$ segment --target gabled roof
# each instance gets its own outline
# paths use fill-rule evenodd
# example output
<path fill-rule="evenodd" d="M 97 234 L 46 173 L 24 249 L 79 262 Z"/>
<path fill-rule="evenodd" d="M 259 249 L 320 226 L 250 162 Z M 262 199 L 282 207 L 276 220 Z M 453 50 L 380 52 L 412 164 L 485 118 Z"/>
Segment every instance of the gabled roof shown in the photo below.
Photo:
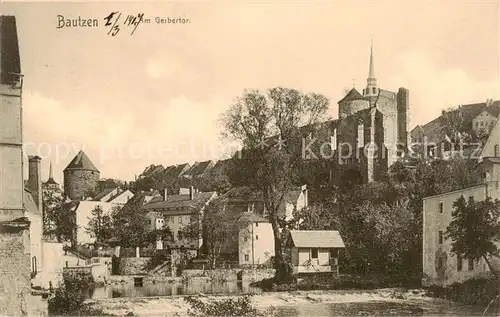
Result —
<path fill-rule="evenodd" d="M 188 170 L 190 166 L 188 163 L 184 163 L 184 164 L 177 165 L 173 171 L 170 177 L 177 178 L 181 176 Z"/>
<path fill-rule="evenodd" d="M 185 173 L 187 174 L 194 177 L 201 175 L 202 175 L 208 170 L 209 170 L 213 163 L 210 159 L 209 161 L 200 162 L 196 162 L 191 168 L 190 170 Z"/>
<path fill-rule="evenodd" d="M 171 195 L 167 196 L 167 200 L 165 201 L 149 202 L 142 207 L 147 210 L 156 209 L 170 209 L 186 207 L 191 208 L 197 209 L 201 209 L 205 205 L 215 196 L 215 192 L 203 192 L 199 193 L 194 193 L 193 199 L 191 200 L 189 195 Z"/>
<path fill-rule="evenodd" d="M 105 189 L 93 198 L 92 200 L 97 201 L 99 201 L 106 196 L 114 191 L 118 189 L 118 187 L 114 187 L 116 188 L 111 188 Z"/>
<path fill-rule="evenodd" d="M 341 236 L 339 232 L 331 230 L 332 231 L 320 230 L 316 231 L 310 230 L 293 230 L 290 231 L 288 243 L 295 247 L 302 248 L 344 248 L 345 246 Z"/>
<path fill-rule="evenodd" d="M 352 88 L 347 94 L 346 96 L 339 101 L 337 102 L 340 103 L 345 101 L 356 100 L 362 100 L 365 98 L 354 88 Z"/>
<path fill-rule="evenodd" d="M 35 202 L 32 196 L 31 191 L 25 188 L 24 191 L 24 207 L 27 212 L 31 214 L 38 215 L 42 216 L 41 215 L 39 208 L 37 207 Z"/>
<path fill-rule="evenodd" d="M 252 189 L 248 187 L 237 187 L 230 190 L 223 195 L 219 197 L 222 200 L 229 203 L 233 202 L 260 202 L 264 201 L 262 192 L 257 190 Z M 296 204 L 301 193 L 301 190 L 291 190 L 284 194 L 284 201 L 287 203 Z"/>
<path fill-rule="evenodd" d="M 254 213 L 250 212 L 245 212 L 238 218 L 238 222 L 241 223 L 267 223 L 270 221 Z"/>
<path fill-rule="evenodd" d="M 76 156 L 74 158 L 68 165 L 64 170 L 89 170 L 99 172 L 99 171 L 85 153 L 81 150 L 80 150 Z"/>

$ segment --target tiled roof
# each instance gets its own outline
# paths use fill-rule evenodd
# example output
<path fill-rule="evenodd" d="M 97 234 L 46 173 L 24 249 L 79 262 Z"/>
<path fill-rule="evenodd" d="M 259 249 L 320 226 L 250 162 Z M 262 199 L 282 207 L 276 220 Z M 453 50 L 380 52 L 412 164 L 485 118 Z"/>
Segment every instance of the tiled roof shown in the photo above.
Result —
<path fill-rule="evenodd" d="M 215 192 L 203 192 L 199 193 L 195 193 L 192 201 L 188 195 L 171 195 L 167 196 L 167 201 L 149 202 L 142 207 L 147 210 L 150 209 L 167 209 L 183 207 L 196 208 L 202 208 L 215 194 Z"/>
<path fill-rule="evenodd" d="M 204 174 L 210 167 L 213 163 L 210 159 L 209 161 L 200 162 L 196 162 L 186 174 L 187 174 L 194 177 Z"/>
<path fill-rule="evenodd" d="M 267 223 L 270 222 L 266 219 L 251 212 L 245 212 L 239 217 L 238 222 L 243 223 Z"/>
<path fill-rule="evenodd" d="M 118 189 L 117 187 L 115 188 L 109 188 L 104 190 L 94 197 L 92 200 L 97 201 L 99 201 L 106 196 L 114 191 Z"/>
<path fill-rule="evenodd" d="M 24 206 L 27 212 L 33 214 L 37 215 L 41 215 L 39 208 L 37 207 L 35 202 L 30 191 L 27 189 L 25 189 L 24 198 Z"/>
<path fill-rule="evenodd" d="M 337 102 L 340 103 L 345 101 L 356 100 L 361 100 L 365 98 L 354 88 L 352 88 L 347 94 L 346 96 L 339 101 Z"/>
<path fill-rule="evenodd" d="M 48 185 L 53 184 L 58 185 L 58 184 L 53 178 L 49 178 L 44 184 Z"/>
<path fill-rule="evenodd" d="M 304 248 L 344 248 L 345 246 L 341 236 L 338 231 L 333 231 L 320 230 L 316 231 L 298 230 L 291 230 L 289 236 L 289 238 L 295 247 Z"/>
<path fill-rule="evenodd" d="M 65 169 L 66 170 L 74 169 L 87 170 L 95 171 L 99 172 L 99 171 L 94 165 L 85 153 L 81 150 L 78 153 Z"/>
<path fill-rule="evenodd" d="M 173 171 L 170 177 L 177 178 L 181 176 L 188 170 L 190 166 L 188 163 L 184 163 L 184 164 L 177 165 Z"/>

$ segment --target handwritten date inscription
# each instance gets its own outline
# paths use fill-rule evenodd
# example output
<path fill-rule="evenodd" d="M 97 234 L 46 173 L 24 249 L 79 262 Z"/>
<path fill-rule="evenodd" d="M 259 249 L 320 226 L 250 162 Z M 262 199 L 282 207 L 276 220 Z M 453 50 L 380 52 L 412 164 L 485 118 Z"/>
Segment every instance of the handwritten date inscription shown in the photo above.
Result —
<path fill-rule="evenodd" d="M 139 25 L 144 19 L 144 12 L 136 15 L 128 15 L 122 20 L 120 20 L 122 16 L 122 12 L 111 12 L 108 16 L 104 18 L 106 27 L 109 27 L 108 35 L 115 36 L 121 31 L 121 27 L 128 28 L 133 28 L 130 35 L 133 35 Z"/>

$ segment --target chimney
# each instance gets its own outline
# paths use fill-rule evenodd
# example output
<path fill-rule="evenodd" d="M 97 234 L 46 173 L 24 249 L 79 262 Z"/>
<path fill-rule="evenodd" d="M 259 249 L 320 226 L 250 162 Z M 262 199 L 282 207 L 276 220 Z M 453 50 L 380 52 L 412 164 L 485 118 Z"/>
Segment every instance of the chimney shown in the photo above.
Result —
<path fill-rule="evenodd" d="M 167 200 L 168 195 L 167 188 L 164 188 L 164 192 L 163 199 L 164 201 L 168 201 Z"/>
<path fill-rule="evenodd" d="M 42 212 L 43 207 L 42 198 L 42 192 L 41 171 L 40 167 L 41 163 L 41 158 L 38 156 L 29 156 L 28 159 L 29 162 L 28 181 L 27 187 L 31 192 L 33 198 L 40 212 Z"/>
<path fill-rule="evenodd" d="M 190 200 L 193 200 L 194 198 L 194 187 L 192 186 L 190 186 L 189 190 L 189 194 Z"/>
<path fill-rule="evenodd" d="M 307 207 L 308 207 L 308 192 L 307 185 L 303 185 L 302 187 L 301 185 L 301 189 L 304 195 L 304 204 L 305 202 L 304 206 Z"/>

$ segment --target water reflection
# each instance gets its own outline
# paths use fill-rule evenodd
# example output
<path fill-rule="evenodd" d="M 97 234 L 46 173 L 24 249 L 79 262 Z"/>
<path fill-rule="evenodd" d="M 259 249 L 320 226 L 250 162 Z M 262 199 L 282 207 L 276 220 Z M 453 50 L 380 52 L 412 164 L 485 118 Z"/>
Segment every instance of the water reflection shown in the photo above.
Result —
<path fill-rule="evenodd" d="M 178 295 L 187 295 L 203 293 L 208 294 L 261 293 L 260 289 L 249 286 L 249 283 L 243 283 L 234 281 L 230 282 L 213 282 L 208 279 L 192 279 L 182 283 L 170 283 L 144 280 L 143 286 L 135 286 L 134 283 L 123 283 L 96 288 L 92 296 L 93 299 L 103 298 L 136 297 L 163 296 Z"/>

